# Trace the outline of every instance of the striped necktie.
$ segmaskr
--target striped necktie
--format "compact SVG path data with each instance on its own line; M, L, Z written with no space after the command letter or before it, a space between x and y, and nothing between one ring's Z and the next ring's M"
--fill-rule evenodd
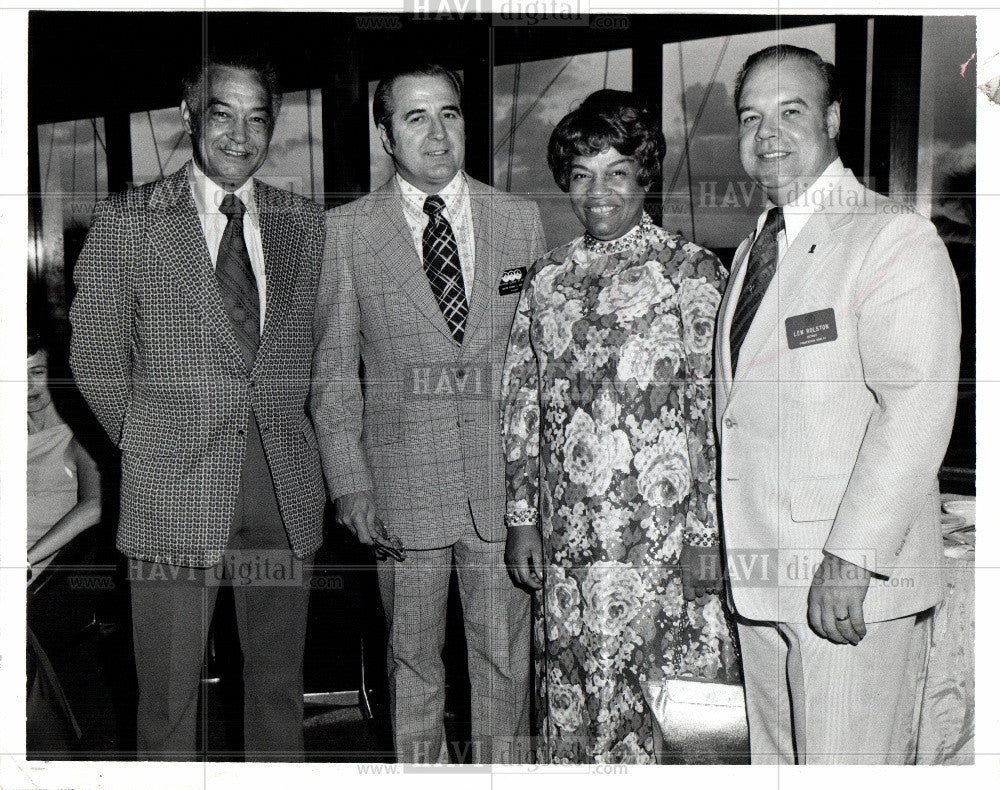
M778 246L778 235L784 228L782 207L774 207L768 212L764 225L751 250L746 273L731 326L730 335L732 370L735 377L740 349L765 293L776 269Z
M433 195L426 198L423 209L430 219L423 233L423 266L435 297L447 324L455 340L462 343L468 307L456 241L451 225L442 213L445 205L441 196Z
M253 364L260 338L260 315L259 294L244 236L243 219L245 207L241 200L231 193L227 193L220 205L220 211L229 218L219 246L215 273L225 308L249 365Z

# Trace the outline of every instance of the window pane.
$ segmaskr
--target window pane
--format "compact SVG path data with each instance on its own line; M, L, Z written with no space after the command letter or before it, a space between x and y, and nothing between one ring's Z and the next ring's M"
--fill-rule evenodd
M663 53L663 125L667 148L663 171L664 191L664 226L699 244L716 249L735 248L751 229L767 198L746 176L739 159L733 98L733 85L737 72L747 57L762 48L780 43L797 45L814 50L829 62L834 62L835 25L812 26L666 44ZM685 128L687 132L690 161L690 176L685 156Z
M582 226L570 208L568 199L555 184L546 162L548 141L556 124L592 92L604 88L632 90L632 53L629 48L519 64L494 68L494 185L501 189L525 195L538 202L549 247L553 248L582 235ZM516 115L512 118L516 93Z
M29 250L29 281L44 287L48 295L49 319L63 319L67 317L67 295L71 292L66 262L75 262L91 223L95 203L107 195L107 171L104 118L94 118L38 126L41 197L41 225L31 235L33 242Z
M976 119L975 106L976 61L968 62L964 76L961 67L976 50L976 26L974 17L925 17L923 23L918 159L917 164L917 210L931 217L947 247L960 285L962 323L960 385L954 428L941 473L943 489L973 492L975 463L975 353L976 349L975 246Z
M322 119L321 90L311 90L283 94L281 109L265 163L255 176L270 184L321 201L323 194ZM131 114L131 136L134 182L141 183L152 181L174 172L191 157L190 141L183 128L179 109L174 107Z

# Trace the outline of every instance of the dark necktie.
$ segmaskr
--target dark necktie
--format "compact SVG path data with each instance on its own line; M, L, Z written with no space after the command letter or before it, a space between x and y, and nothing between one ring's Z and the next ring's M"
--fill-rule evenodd
M433 195L426 198L423 209L430 219L423 233L423 266L437 302L455 340L461 344L464 334L464 327L468 311L465 289L455 237L450 224L442 214L445 204L441 196Z
M732 370L735 377L740 349L765 293L776 269L778 248L778 234L784 227L782 207L775 207L769 210L764 225L751 250L746 273L731 326L730 335Z
M225 308L249 364L253 363L259 343L260 327L259 295L247 247L244 239L243 218L245 207L241 200L231 193L227 193L220 206L220 211L228 217L228 222L220 243L215 272Z

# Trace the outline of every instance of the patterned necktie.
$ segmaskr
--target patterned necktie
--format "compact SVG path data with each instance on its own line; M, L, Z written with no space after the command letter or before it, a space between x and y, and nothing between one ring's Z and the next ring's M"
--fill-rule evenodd
M451 226L442 213L445 205L441 196L433 195L426 198L423 209L430 219L423 233L423 266L438 304L455 340L462 343L468 307L456 241Z
M244 236L243 225L244 203L232 193L227 193L220 206L220 211L228 217L228 222L220 243L215 272L226 311L249 364L253 363L259 343L260 329L260 317L259 294Z
M777 241L779 232L784 229L782 207L775 207L769 210L764 225L751 250L746 273L731 326L730 335L732 370L735 376L740 349L765 293L776 269L778 246Z

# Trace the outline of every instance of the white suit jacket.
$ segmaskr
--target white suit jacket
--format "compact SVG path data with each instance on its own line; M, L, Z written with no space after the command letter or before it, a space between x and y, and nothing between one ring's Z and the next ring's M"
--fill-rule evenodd
M721 510L732 603L740 614L753 620L806 622L808 590L824 550L875 572L863 609L868 622L890 619L926 609L940 600L942 551L936 474L950 439L956 401L960 330L958 285L950 259L931 222L906 207L864 188L850 173L813 215L785 253L744 340L735 373L731 368L730 328L744 277L752 236L739 247L716 327L716 426L720 444Z

